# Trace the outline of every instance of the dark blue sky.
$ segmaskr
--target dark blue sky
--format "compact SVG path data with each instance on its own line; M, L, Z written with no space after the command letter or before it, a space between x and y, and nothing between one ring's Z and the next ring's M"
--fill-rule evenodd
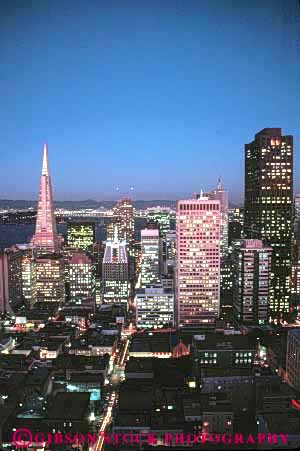
M214 186L217 176L221 175L233 201L243 199L244 143L251 141L255 132L265 127L282 127L284 133L295 135L295 169L299 164L300 99L300 3L296 0L131 0L3 0L0 4L0 198L36 199L43 141L47 141L56 200L115 199L118 195L115 188L120 186L120 193L127 193L131 184L135 186L135 199L177 198ZM296 189L300 181L296 170Z

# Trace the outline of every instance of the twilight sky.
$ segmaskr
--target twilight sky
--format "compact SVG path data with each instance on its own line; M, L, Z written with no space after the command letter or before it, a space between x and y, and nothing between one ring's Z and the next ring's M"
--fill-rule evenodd
M173 199L188 196L193 192L213 188L219 174L230 191L230 199L235 202L243 198L244 143L250 142L257 131L265 127L282 127L284 134L294 134L296 179L295 188L299 192L300 80L300 2L295 0L30 0L1 0L0 8L0 198L33 199L37 197L43 142L48 142L54 193L56 200L112 199L129 192L129 186L134 185L134 199Z

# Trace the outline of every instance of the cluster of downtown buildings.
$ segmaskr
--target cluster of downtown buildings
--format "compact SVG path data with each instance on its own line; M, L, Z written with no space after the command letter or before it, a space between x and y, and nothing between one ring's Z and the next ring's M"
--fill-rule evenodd
M219 391L227 392L254 383L253 366L258 364L260 377L271 366L278 374L268 374L263 382L276 386L279 410L288 403L295 411L300 409L295 390L300 390L300 335L295 328L285 334L280 344L280 355L276 355L275 339L266 337L266 344L261 344L259 337L252 338L251 331L259 329L262 334L272 334L274 329L293 323L297 326L297 314L300 303L300 197L293 196L293 136L282 136L281 128L266 128L257 133L253 141L245 145L245 200L243 209L229 207L228 194L220 179L214 191L200 192L189 199L178 200L175 215L166 208L153 208L148 211L145 225L138 236L135 229L135 210L129 197L118 201L106 230L106 242L95 240L95 225L91 220L67 222L67 240L57 233L57 228L46 144L44 150L35 231L30 243L12 246L0 253L0 311L4 318L13 318L19 331L25 333L26 324L40 324L39 314L45 313L48 321L63 317L67 325L75 324L88 341L89 328L97 316L111 315L113 323L121 330L134 331L128 350L130 358L125 370L128 386L121 393L120 415L129 415L128 393L135 410L140 402L135 399L136 389L130 382L144 379L162 380L161 368L148 357L179 359L192 356L192 372L177 383L204 392L193 402L183 389L181 403L191 412L186 421L201 421L202 432L217 432L218 423L222 433L232 433L234 421L231 404L219 412L213 408L209 396L216 391L222 405ZM105 354L115 355L119 342L107 338L115 333L107 332L101 335L101 345L83 343L71 348L74 355L104 358ZM56 359L61 351L45 345L40 348L44 358ZM157 408L156 412L175 409L175 400ZM152 402L155 397L147 384L139 386ZM128 430L117 415L114 432ZM279 375L288 382L291 391L287 393L279 380ZM174 369L165 362L162 367L172 377ZM258 390L266 406L271 395L265 399L263 388L259 386ZM127 424L129 430L134 430L133 423ZM213 375L209 373L211 369L219 372Z

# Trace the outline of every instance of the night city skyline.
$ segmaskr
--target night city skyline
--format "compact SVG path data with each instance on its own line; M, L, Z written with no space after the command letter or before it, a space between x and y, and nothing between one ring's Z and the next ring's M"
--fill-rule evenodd
M244 144L251 141L255 133L266 127L281 127L283 133L294 136L295 193L299 184L299 89L300 74L299 57L299 32L300 4L296 1L239 2L239 8L234 1L166 2L162 5L155 1L150 3L130 1L124 7L117 2L88 2L76 2L62 1L55 5L47 1L27 3L15 0L1 4L1 42L2 66L0 93L5 109L0 118L2 133L0 159L1 170L0 198L36 200L41 150L44 141L48 143L50 164L53 179L55 200L115 200L122 195L130 193L133 199L177 199L189 197L196 191L212 189L220 175L232 203L243 202Z
M0 5L0 373L0 451L143 451L300 449L300 100L300 0L1 0Z

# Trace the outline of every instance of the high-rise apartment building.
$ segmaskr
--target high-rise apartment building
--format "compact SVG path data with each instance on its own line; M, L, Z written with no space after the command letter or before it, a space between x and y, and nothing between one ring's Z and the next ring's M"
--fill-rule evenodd
M292 219L293 201L293 136L283 136L280 128L266 128L256 134L254 141L245 145L245 237L250 238L255 238L263 240L265 244L269 245L273 248L272 259L272 265L270 303L270 309L272 317L277 319L285 312L289 311L289 282L291 259Z
M108 240L106 243L102 267L103 298L104 303L126 303L127 305L129 294L129 285L128 262L126 243L125 241L120 241L118 238L117 228L115 228L115 233L114 240Z
M220 228L221 216L219 200L212 200L207 197L201 196L196 199L181 200L177 202L176 225L177 240L176 251L177 266L176 271L176 318L178 326L191 326L203 323L213 323L219 315L220 301Z
M67 224L67 238L68 246L72 248L84 250L84 251L91 250L94 242L95 242L95 223L91 222L71 222Z
M269 318L269 304L270 288L271 268L272 248L264 245L262 240L253 239L243 240L242 246L233 252L233 262L234 266L233 273L233 299L234 315L238 322L249 324L255 324L259 325L266 324Z
M95 275L94 271L93 262L91 258L83 251L74 252L68 263L69 278L69 282L70 300L73 302L78 302L86 300L90 300L95 299Z
M38 257L33 260L32 287L32 295L33 303L42 302L56 302L62 304L65 300L65 286L64 263L63 257L55 254L50 254Z
M161 243L159 231L158 229L142 229L141 232L141 287L145 287L153 285L159 284L161 280Z
M45 143L43 153L43 157L42 170L40 182L40 188L38 202L37 215L35 233L32 239L32 244L37 247L37 252L41 254L56 253L59 249L61 243L61 239L57 234L56 221L54 213L53 197L50 173L49 174L48 153L47 145Z

